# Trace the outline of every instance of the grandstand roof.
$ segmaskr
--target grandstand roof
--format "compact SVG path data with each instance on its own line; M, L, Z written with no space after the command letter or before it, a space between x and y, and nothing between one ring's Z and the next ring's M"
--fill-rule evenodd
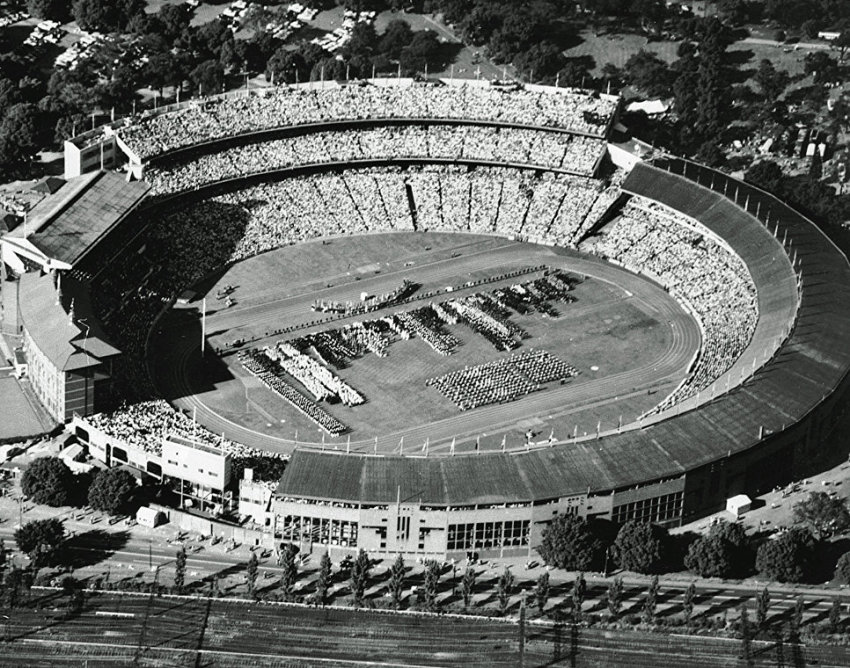
M606 437L513 454L488 454L433 458L376 457L304 450L296 450L279 484L277 495L319 499L334 499L365 503L391 503L400 497L436 505L463 505L530 501L619 488L675 476L754 446L764 438L802 419L843 381L850 367L850 268L845 257L810 221L768 195L734 180L737 195L752 209L770 206L771 218L792 240L803 283L796 324L779 352L743 384L697 408L650 426ZM781 245L759 221L721 194L676 175L642 163L635 167L622 189L660 202L696 219L723 238L746 263L759 292L759 326L747 353L757 358L793 320L796 298L796 277Z
M28 214L26 224L16 228L9 236L22 237L26 234L26 239L47 257L71 265L75 264L99 240L117 224L143 199L149 188L145 182L127 182L123 176L112 172L98 171L70 179L50 195L41 200Z
M100 364L102 360L120 354L119 350L111 345L100 328L97 318L93 315L86 287L71 278L62 278L60 295L56 289L53 276L29 272L20 277L19 305L21 321L37 347L59 370L74 371Z

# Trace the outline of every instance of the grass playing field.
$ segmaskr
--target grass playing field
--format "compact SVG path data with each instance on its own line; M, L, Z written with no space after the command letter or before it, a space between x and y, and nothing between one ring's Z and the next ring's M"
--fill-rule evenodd
M367 404L350 408L339 404L323 407L350 428L351 440L361 442L430 425L471 420L479 432L494 440L498 425L509 417L513 445L530 428L547 436L554 429L562 438L575 429L592 432L601 420L607 427L631 421L657 403L681 379L695 343L691 335L688 350L678 342L677 327L693 327L693 323L661 288L610 265L561 250L486 236L424 233L395 233L342 238L279 249L238 264L201 286L208 299L207 344L224 352L235 338L249 340L245 347L261 347L305 332L344 324L362 317L302 329L295 333L266 336L267 332L320 318L309 307L317 297L333 300L358 299L361 291L377 294L392 290L406 278L422 284L418 292L433 291L525 267L543 265L564 270L585 278L572 292L576 302L556 305L557 317L547 317L537 312L510 318L530 334L520 349L543 349L578 368L579 376L561 385L556 383L508 405L496 406L490 419L483 408L463 413L437 390L424 385L429 378L507 356L462 323L447 328L462 343L454 355L441 357L419 338L393 342L385 359L368 354L336 373L367 398ZM279 438L317 442L322 438L316 426L244 371L232 351L204 365L197 356L184 356L182 362L162 359L163 367L185 364L184 376L195 399L227 423ZM234 286L235 305L229 308L214 296L226 285ZM165 322L168 336L186 336L174 320ZM469 288L453 291L453 296L483 289ZM432 300L424 299L411 306L422 306ZM197 301L185 308L197 310Z

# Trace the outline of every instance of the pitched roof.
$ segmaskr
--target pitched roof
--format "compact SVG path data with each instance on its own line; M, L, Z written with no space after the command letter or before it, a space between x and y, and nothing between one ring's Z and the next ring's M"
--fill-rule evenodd
M140 203L150 186L143 182L128 182L122 175L112 172L99 171L72 178L67 181L52 194L45 197L29 212L25 226L20 226L10 234L21 238L27 232L27 240L48 257L72 265L82 258L95 243L102 238L136 206Z
M29 272L20 277L19 305L21 321L36 345L59 370L74 371L99 364L102 360L120 354L119 350L110 344L92 312L86 286L70 277L61 278L61 296L57 291L53 276Z

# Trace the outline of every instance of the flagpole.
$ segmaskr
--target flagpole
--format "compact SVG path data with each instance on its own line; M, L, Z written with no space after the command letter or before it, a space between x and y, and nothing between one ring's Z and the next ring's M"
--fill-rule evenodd
M201 340L200 344L202 356L205 351L205 344L206 322L206 298L203 298L202 303L202 315Z

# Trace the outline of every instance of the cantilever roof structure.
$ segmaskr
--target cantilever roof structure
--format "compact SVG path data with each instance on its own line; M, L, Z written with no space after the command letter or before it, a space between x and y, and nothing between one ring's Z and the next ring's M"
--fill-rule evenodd
M624 192L651 198L693 217L719 236L745 261L759 291L759 328L746 354L762 366L744 384L683 413L646 427L586 441L564 443L527 452L434 457L373 456L303 450L296 451L279 484L277 495L378 504L394 503L399 496L426 504L449 506L537 501L589 492L607 491L677 476L721 458L750 449L772 433L777 433L801 420L844 381L850 368L850 266L844 256L816 226L792 209L759 190L730 179L737 201L752 211L769 206L771 225L765 226L726 196L675 174L642 163L636 166L623 185ZM792 242L801 285L800 300L795 316L797 276L774 228L779 223L779 236ZM789 334L780 348L765 364L763 356L777 340L777 331ZM716 176L706 169L705 184Z
M143 182L128 182L122 175L112 172L98 171L70 179L51 194L42 199L29 213L25 224L20 225L4 237L4 241L13 246L29 249L33 248L46 258L64 265L73 266L139 204L149 189L149 185Z

